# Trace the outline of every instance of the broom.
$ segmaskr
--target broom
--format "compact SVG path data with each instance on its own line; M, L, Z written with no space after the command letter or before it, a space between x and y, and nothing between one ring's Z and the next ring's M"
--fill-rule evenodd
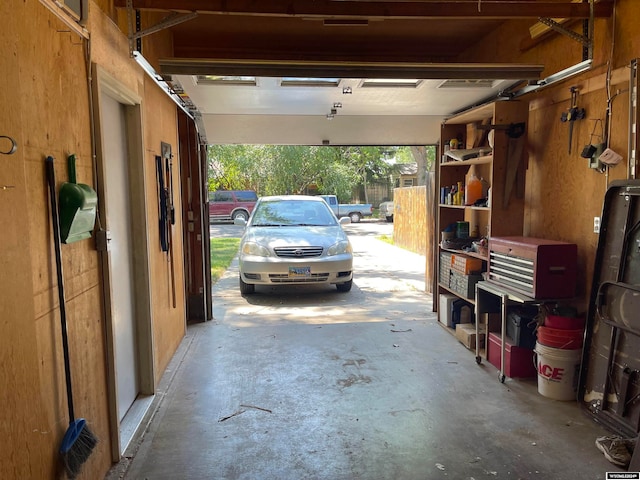
M65 301L61 254L61 246L58 213L56 197L56 190L54 164L54 158L49 155L46 159L46 174L50 195L56 261L62 337L66 383L67 396L70 424L64 436L59 452L69 478L74 479L79 473L81 467L89 457L97 442L97 438L89 429L84 418L76 419L74 414L68 340L67 331Z

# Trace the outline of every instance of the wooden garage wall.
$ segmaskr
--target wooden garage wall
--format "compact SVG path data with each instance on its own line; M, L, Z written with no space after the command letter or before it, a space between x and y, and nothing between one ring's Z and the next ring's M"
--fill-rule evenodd
M636 20L640 14L640 2L633 0L617 0L615 14L615 30L611 19L596 20L593 68L588 72L556 85L522 97L531 103L528 126L529 162L526 182L525 235L571 242L578 244L579 264L578 305L586 311L597 244L597 235L593 231L594 217L600 216L608 180L626 178L626 167L622 164L610 169L608 176L588 168L586 159L580 157L581 149L590 142L596 118L604 121L607 102L605 78L609 58L612 52L612 114L610 147L627 159L628 125L628 94L629 62L640 54L640 36L637 32ZM529 29L533 22L510 22L486 37L462 57L461 61L488 62L494 58L496 49L501 52L500 58L518 63L538 63L546 65L543 76L550 75L582 61L582 49L579 43L555 32L535 43L530 40ZM570 89L573 85L579 88L578 106L586 109L586 119L574 122L572 152L568 153L568 124L560 121L561 115L570 108ZM581 25L578 21L570 27L581 33ZM612 49L612 33L614 29L616 38ZM599 125L595 133L601 134Z
M0 386L0 401L3 406L0 416L0 443L4 458L0 465L0 478L60 478L58 448L69 421L67 409L55 262L44 163L46 155L55 156L58 185L67 180L66 157L73 152L77 157L77 181L95 186L93 165L85 42L38 0L9 0L0 2L0 66L2 74L0 134L14 137L19 148L13 156L1 155L0 186L12 186L0 192L0 329ZM101 442L83 468L82 478L102 478L111 465L106 371L105 326L102 305L102 288L99 259L92 239L62 246L67 313L76 416L86 418ZM156 226L157 210L154 155L160 151L160 141L171 143L174 149L175 187L179 189L176 107L145 74L129 55L127 38L101 9L114 13L110 0L90 4L90 17L87 28L91 35L91 59L143 99L143 123L148 223ZM166 256L160 251L158 231L151 229L149 236L151 255L155 375L159 379L185 332L182 261L175 261L176 307L170 305ZM177 260L182 258L181 218L176 219L174 245ZM176 211L181 211L179 190L175 190Z

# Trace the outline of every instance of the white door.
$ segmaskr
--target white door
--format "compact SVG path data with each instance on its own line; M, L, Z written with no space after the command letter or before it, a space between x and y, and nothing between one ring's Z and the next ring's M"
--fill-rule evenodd
M119 420L121 421L138 395L139 389L136 331L134 317L135 308L133 268L133 256L130 191L125 113L125 107L116 100L105 94L101 94L101 110L104 141L103 145L104 157L106 212L111 239L109 246L111 289L111 311L114 337L115 369Z

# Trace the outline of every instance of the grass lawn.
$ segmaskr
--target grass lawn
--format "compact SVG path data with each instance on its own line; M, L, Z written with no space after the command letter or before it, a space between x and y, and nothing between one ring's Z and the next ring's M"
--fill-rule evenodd
M394 245L393 237L392 236L384 235L379 235L381 236L377 236L376 238L387 243Z
M239 238L210 238L211 252L211 271L212 283L215 283L224 273L237 253L240 240Z

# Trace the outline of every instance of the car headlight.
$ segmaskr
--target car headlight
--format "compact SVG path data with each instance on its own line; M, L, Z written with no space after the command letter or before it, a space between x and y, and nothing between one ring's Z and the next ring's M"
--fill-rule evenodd
M350 242L347 240L343 240L331 246L327 251L327 256L332 256L347 253L352 253L352 248Z
M259 256L266 257L270 256L269 251L266 247L254 242L245 242L242 247L242 253L246 255Z

